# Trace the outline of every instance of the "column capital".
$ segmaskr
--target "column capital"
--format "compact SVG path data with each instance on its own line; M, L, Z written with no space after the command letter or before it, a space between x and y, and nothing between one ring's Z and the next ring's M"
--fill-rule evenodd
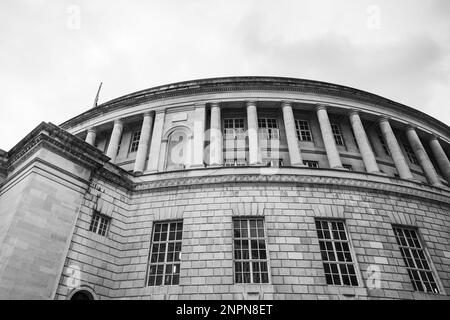
M142 116L143 118L148 117L152 115L153 111L147 111L143 113Z
M210 102L211 109L213 107L219 107L220 109L220 102Z
M359 110L355 109L350 109L348 112L348 116L358 115L358 117L360 113Z
M97 132L97 128L93 126L89 127L87 130L87 132L91 132L96 133Z
M247 107L252 106L256 106L256 102L252 100L251 101L247 101L246 104Z
M431 135L428 140L431 141L435 140L439 141L439 137L435 134L431 134Z
M163 109L159 109L155 110L155 115L158 114L164 114L166 111L165 107L164 109L162 108Z
M417 127L417 126L409 124L408 124L406 128L406 132L407 131L413 130L416 131Z
M123 120L121 119L115 119L114 121L114 125L117 124L123 124Z
M281 107L289 106L292 107L292 102L290 101L281 101Z
M204 102L198 102L200 103L195 103L194 106L195 109L200 108L204 108L206 107L206 103Z
M328 106L323 104L318 104L317 106L316 104L315 110L317 111L321 110L325 110L327 111Z
M378 123L386 122L390 123L388 122L392 119L390 117L386 116L380 116L377 120Z

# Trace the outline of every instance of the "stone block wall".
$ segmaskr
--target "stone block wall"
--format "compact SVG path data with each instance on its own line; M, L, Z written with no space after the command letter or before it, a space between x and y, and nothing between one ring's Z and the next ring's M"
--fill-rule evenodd
M136 191L128 194L104 183L104 190L114 198L114 208L109 235L105 238L88 231L93 205L89 200L82 206L81 213L65 265L76 264L81 267L82 284L91 287L100 298L163 299L243 299L255 295L263 299L369 299L374 298L409 299L448 298L450 291L450 254L449 205L415 197L360 188L288 183L226 183L222 184L207 184ZM233 217L240 216L264 216L271 283L258 285L235 284L233 277ZM326 285L315 224L315 218L344 219L352 245L359 285L355 287ZM183 220L183 233L180 284L171 286L146 286L149 254L153 222L173 219ZM403 225L417 228L432 262L441 293L437 295L414 292L391 225ZM381 271L381 288L373 289L367 286L373 265ZM65 300L70 291L66 284L67 277L63 274L56 298Z

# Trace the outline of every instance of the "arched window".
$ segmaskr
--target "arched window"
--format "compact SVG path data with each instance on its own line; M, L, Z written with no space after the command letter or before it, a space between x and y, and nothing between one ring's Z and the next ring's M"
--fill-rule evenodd
M94 300L94 298L92 294L89 291L85 290L80 290L76 292L71 296L70 300Z
M168 138L167 154L166 161L166 170L180 170L185 169L188 164L189 151L188 135L182 130L176 130L172 132Z

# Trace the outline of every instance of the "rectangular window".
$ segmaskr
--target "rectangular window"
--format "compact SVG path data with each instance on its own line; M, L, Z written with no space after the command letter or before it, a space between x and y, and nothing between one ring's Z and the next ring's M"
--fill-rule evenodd
M310 168L319 168L319 162L317 161L304 160L303 163L305 165L309 167Z
M329 220L323 220L319 219L315 221L323 264L327 284L332 285L339 285L358 286L358 282L354 265L350 249L350 244L347 235L344 223L343 221Z
M343 164L343 167L349 171L353 171L353 169L352 165L347 164Z
M132 133L130 145L129 151L130 153L135 152L138 150L139 142L141 133L140 131L136 131Z
M258 120L259 134L260 138L266 140L278 140L279 138L279 133L278 124L276 119L268 118L259 118Z
M284 162L283 159L266 159L262 161L262 165L264 166L275 167L280 167L284 166Z
M246 166L247 164L247 163L246 159L225 159L225 166L227 167L242 166Z
M337 124L331 124L332 131L335 141L336 145L343 146L344 146L344 142L339 125Z
M438 287L434 278L417 233L415 229L404 227L394 226L393 229L403 258L405 262L408 273L413 285L414 290L418 291L434 293L439 293Z
M171 221L169 222L156 222L154 226L150 258L148 282L148 286L171 285L179 285L182 238L183 225L182 221Z
M297 135L298 140L303 141L312 141L312 136L310 128L308 121L302 120L295 120Z
M106 236L110 222L111 218L97 212L94 212L90 225L89 231L91 231L98 234L102 236Z
M269 283L269 277L264 228L264 220L261 218L239 218L233 220L234 228L234 269L235 283Z
M412 149L409 144L404 143L403 146L405 150L407 156L409 160L412 164L416 164L417 165L419 164L415 154L413 150Z
M245 139L245 134L244 119L242 118L230 118L228 119L224 119L224 138L227 140L233 140L238 139L240 140Z
M380 131L377 132L377 133L383 149L386 155L391 156L390 150L389 149Z

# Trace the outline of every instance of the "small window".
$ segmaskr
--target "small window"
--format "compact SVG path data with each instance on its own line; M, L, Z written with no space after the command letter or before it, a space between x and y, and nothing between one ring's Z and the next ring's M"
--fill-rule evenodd
M407 156L409 160L412 164L419 165L418 161L414 152L409 144L404 143L403 146L405 150Z
M182 238L183 225L182 221L171 221L169 222L157 222L154 224L150 258L148 282L148 286L173 285L179 285Z
M264 220L261 218L239 218L233 220L234 230L234 271L235 283L269 283L269 276L264 227Z
M303 163L305 165L309 167L310 168L319 168L319 162L317 161L304 160Z
M107 234L111 218L105 215L101 214L97 212L94 212L90 225L89 231L91 231L98 234L102 236L106 236Z
M428 260L426 257L417 233L415 229L404 227L394 226L393 230L408 272L410 278L412 282L415 291L434 293L439 293L439 290L430 267Z
M226 167L244 166L248 165L246 159L225 159L225 163L224 163Z
M343 167L349 171L353 171L353 169L352 165L348 164L343 164Z
M140 131L136 131L132 133L130 144L130 148L129 151L130 153L135 152L138 150L139 142L141 133Z
M240 140L245 139L245 135L244 120L243 118L231 118L229 119L224 119L224 139L227 140Z
M278 124L276 119L266 118L259 118L258 120L259 134L260 138L264 140L279 140L279 133Z
M262 161L262 165L264 166L273 167L280 167L284 166L284 163L283 159L266 159Z
M383 149L385 153L385 155L390 156L391 156L390 150L389 149L380 131L377 132L377 133Z
M343 221L329 220L323 220L319 219L315 221L316 227L326 280L326 283L330 285L339 285L358 286L358 282L350 248L350 244Z
M308 121L304 120L295 120L297 135L298 140L303 141L312 141L312 136L310 128Z
M337 124L331 124L331 127L332 131L335 141L336 145L343 146L345 145L344 142L339 125Z

